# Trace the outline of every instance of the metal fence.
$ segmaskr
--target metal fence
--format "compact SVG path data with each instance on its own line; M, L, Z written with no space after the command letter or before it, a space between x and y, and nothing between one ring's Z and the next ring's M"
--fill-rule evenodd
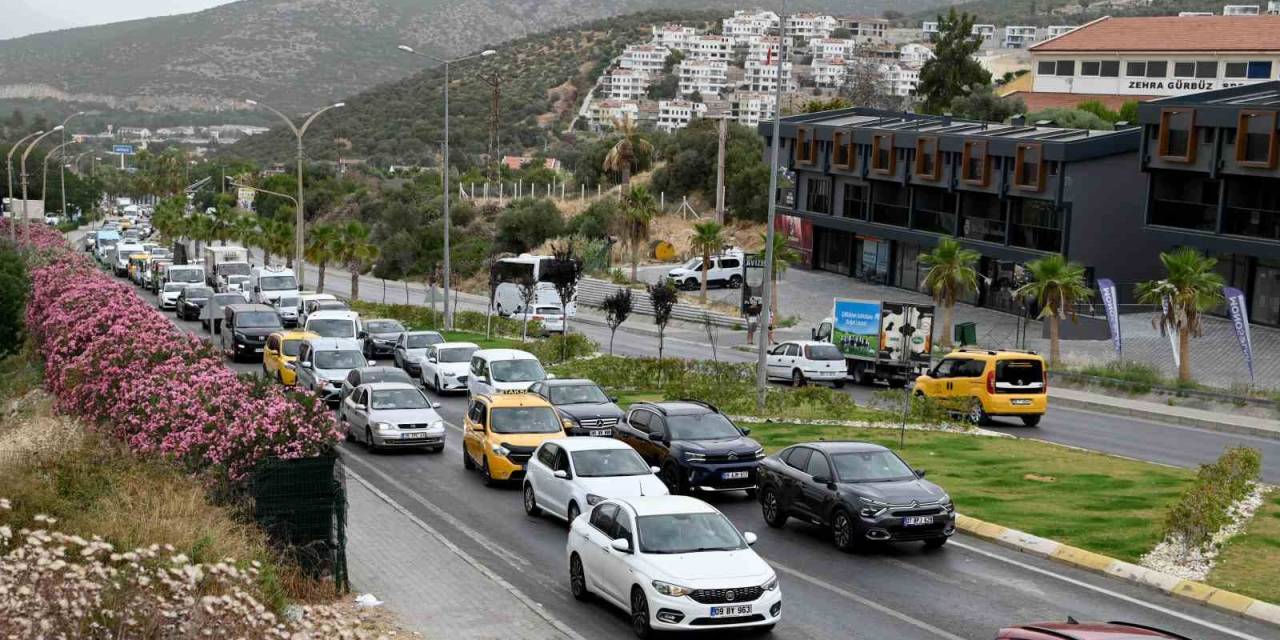
M702 324L707 322L718 327L730 328L744 324L744 320L737 316L709 310L695 305L677 303L672 310L671 319ZM624 287L606 281L590 278L583 278L578 285L577 297L578 303L600 308L605 298ZM652 303L647 292L642 289L632 289L634 312L638 314L652 316L653 312Z
M349 589L346 555L346 517L347 511L345 475L340 456L335 453L319 457L295 459L269 458L260 463L252 474L250 493L254 501L254 518L268 534L272 542L282 548L313 576L331 576L339 593L346 593Z

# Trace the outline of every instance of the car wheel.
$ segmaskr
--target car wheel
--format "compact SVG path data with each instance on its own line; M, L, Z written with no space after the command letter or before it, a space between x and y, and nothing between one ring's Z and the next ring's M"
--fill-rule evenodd
M464 446L462 451L462 455L463 459L464 469L469 470L474 470L476 467L474 462L469 455L468 455Z
M740 275L735 274L735 275L730 276L728 283L729 288L737 289L741 287L743 281Z
M491 487L496 485L496 481L492 475L487 456L483 456L481 471L485 486Z
M848 512L842 509L838 509L833 515L831 524L833 541L837 549L846 552L850 552L854 550L856 546L856 534L852 520Z
M640 587L636 586L632 588L631 599L631 622L633 631L637 638L646 639L650 638L652 634L652 629L650 623L647 599L643 591Z
M585 572L580 557L575 553L571 555L569 571L571 592L574 598L580 601L590 601L591 595L586 585Z
M366 428L365 436L366 438L366 443L368 451L372 453L375 453L379 450L373 438L371 430L368 428Z
M433 392L438 394L441 393L441 383L439 377L436 375L433 379L432 390Z
M788 519L788 516L783 509L775 491L770 488L765 488L761 496L762 515L767 525L774 528L779 528L783 527Z
M693 278L688 278L684 284L684 288L691 291L700 288L700 280Z
M907 384L907 380L897 379L890 379L888 383L891 389L900 389L905 388Z
M673 495L681 495L686 493L676 465L668 463L662 470L661 478L667 486L669 491Z
M567 511L568 521L571 526L572 522L580 515L580 510L576 502L571 502L568 507Z
M797 388L805 386L805 379L802 373L799 369L794 369L791 378L792 382L792 386Z
M924 547L927 549L935 549L940 548L946 544L949 538L944 536L945 537L932 538L924 541Z
M834 389L842 389L845 385L845 381L842 379L833 381L832 385Z
M982 404L981 400L974 398L971 402L969 411L967 415L968 421L975 425L980 426L988 424L990 420Z
M523 502L525 513L531 517L536 517L540 515L541 509L537 506L535 493L531 483L525 482L524 489Z
M1022 416L1021 420L1026 427L1034 427L1038 426L1042 416L1038 415L1031 415L1027 416Z

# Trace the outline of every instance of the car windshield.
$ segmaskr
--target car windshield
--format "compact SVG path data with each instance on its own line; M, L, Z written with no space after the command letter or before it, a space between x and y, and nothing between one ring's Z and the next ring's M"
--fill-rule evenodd
M207 287L187 287L184 292L186 299L207 299L212 296L213 292L211 288Z
M731 551L746 548L746 542L734 526L720 513L682 513L674 514L643 516L637 518L640 550L644 553L661 554L677 554L710 551Z
M226 276L237 275L249 276L251 272L251 266L247 263L224 263L217 266L217 271Z
M368 333L375 334L398 333L404 332L405 328L399 322L392 320L370 320L365 323L365 328Z
M469 362L473 353L478 349L474 347L460 347L456 348L442 349L437 351L437 355L439 363L462 363Z
M672 440L706 440L736 438L742 436L738 429L722 414L713 413L705 413L693 415L667 415L666 420Z
M701 258L696 258L690 260L682 266L682 269L687 270L701 270L702 260Z
M807 359L817 361L836 361L843 360L844 356L834 345L828 344L807 345L804 348Z
M175 283L171 282L165 284L164 289L165 292L179 292L186 288L187 285L184 283Z
M280 322L278 315L273 312L261 311L249 311L238 314L235 318L235 326L243 328L259 328L280 327Z
M646 475L653 473L647 463L633 449L627 448L576 451L571 453L574 470L579 477L608 477Z
M169 280L173 282L186 283L198 283L203 281L203 275L200 270L192 269L184 269L178 270L170 269L168 276Z
M555 433L561 431L561 424L554 410L549 407L504 407L491 409L490 429L495 433L506 434L539 433Z
M289 275L287 276L273 276L261 277L259 280L259 288L264 291L270 291L296 289L297 285L294 276Z
M549 393L550 401L555 405L590 403L609 403L608 397L595 384L575 384L573 385L560 385L549 387Z
M434 333L423 333L421 334L412 334L407 337L407 348L414 349L426 348L426 347L444 342L444 338L440 334ZM450 360L445 360L442 352L441 361L452 361ZM471 355L469 351L467 357L468 361Z
M282 351L285 356L296 357L300 350L302 344L302 340L296 339L284 341Z
M896 455L890 451L865 451L867 452L837 453L832 456L837 476L840 481L853 483L864 482L883 482L907 480L915 477L914 472Z
M544 380L546 375L538 360L534 359L516 359L514 360L501 360L493 361L490 367L493 380L497 382L532 382Z
M324 337L355 337L355 332L353 321L344 319L312 319L307 322L306 330Z
M316 351L314 357L314 367L318 369L351 369L365 366L366 362L361 351L350 350L348 351Z
M421 409L430 408L430 403L422 393L416 389L392 389L388 390L373 391L371 395L371 409L378 410Z

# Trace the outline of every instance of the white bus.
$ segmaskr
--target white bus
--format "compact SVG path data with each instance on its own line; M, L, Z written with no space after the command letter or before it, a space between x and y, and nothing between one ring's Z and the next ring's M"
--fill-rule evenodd
M502 258L495 263L494 270L498 284L494 298L494 311L503 316L509 316L523 313L525 304L521 294L520 280L529 279L536 283L536 292L532 305L537 306L560 306L561 300L552 283L546 280L544 266L555 259L551 256L537 256L529 254L523 254L516 257ZM576 312L576 299L569 301L566 312L571 318Z

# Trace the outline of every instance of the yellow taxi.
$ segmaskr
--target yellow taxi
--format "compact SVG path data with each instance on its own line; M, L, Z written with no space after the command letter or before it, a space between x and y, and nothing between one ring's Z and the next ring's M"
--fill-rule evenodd
M1047 369L1044 359L1033 352L1013 350L990 350L971 348L961 348L950 353L928 372L918 377L915 383L915 393L953 405L963 410L970 421L979 425L989 423L992 416L1018 417L1028 427L1036 426L1047 409Z
M469 470L480 469L486 485L491 486L497 482L518 479L524 476L526 467L535 449L546 440L565 437L561 420L550 403L540 397L523 393L513 394L473 395L464 420L463 457L464 467Z
M296 372L285 365L295 361L304 340L315 338L319 338L319 334L303 331L283 331L270 334L263 346L263 372L265 377L275 380L287 386L295 385L296 380Z

